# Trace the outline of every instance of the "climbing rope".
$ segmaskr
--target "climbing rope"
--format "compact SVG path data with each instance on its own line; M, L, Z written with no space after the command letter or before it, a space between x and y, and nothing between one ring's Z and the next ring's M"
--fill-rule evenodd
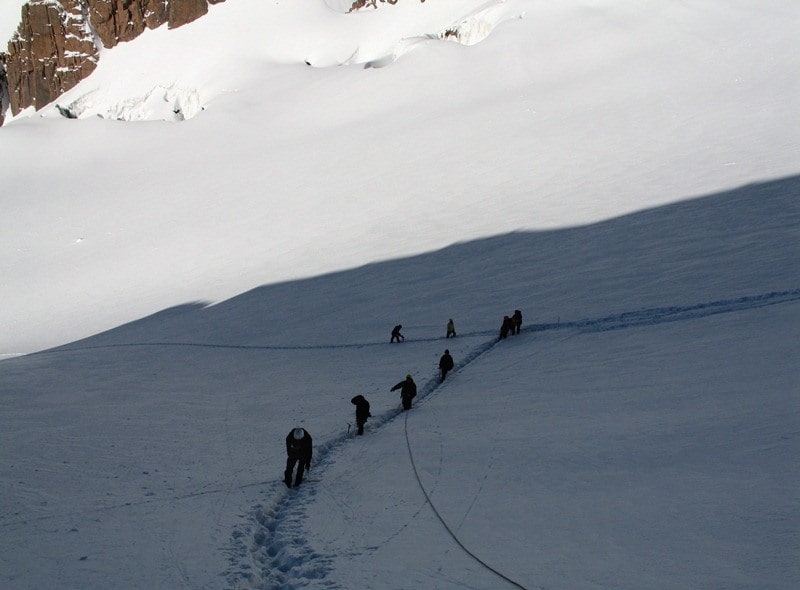
M431 499L420 478L415 462L408 433L408 412L406 412L404 426L406 442L413 471L418 484L433 512L455 543L469 556L485 568L517 588L524 590L528 590L527 588L504 574L493 567L480 558L462 543L441 515Z

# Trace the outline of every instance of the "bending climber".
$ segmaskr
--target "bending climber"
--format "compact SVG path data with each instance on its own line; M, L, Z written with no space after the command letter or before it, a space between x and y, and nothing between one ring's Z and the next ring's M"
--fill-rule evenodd
M298 487L302 482L304 471L310 468L312 456L312 439L309 433L303 428L294 428L286 438L287 460L286 469L284 475L284 482L287 487L292 487L292 474L297 463L297 471L294 480L294 487Z
M390 343L397 341L398 343L404 340L404 336L400 332L402 325L398 324L392 329Z

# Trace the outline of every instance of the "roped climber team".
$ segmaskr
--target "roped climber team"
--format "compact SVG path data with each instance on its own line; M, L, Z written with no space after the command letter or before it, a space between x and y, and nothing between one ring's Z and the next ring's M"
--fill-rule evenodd
M310 469L313 452L312 437L303 427L295 427L286 437L287 462L284 474L284 482L288 488L297 487L302 483L304 472ZM417 395L417 387L411 374L407 374L405 379L390 388L391 392L400 390L402 412L412 409L412 401ZM369 403L364 396L359 394L351 399L351 403L357 407L355 417L357 430L356 435L363 435L365 423L371 415ZM509 334L516 335L520 334L522 319L521 311L517 309L511 316L504 316L500 331L499 340L505 339ZM446 376L456 366L448 348L439 359L440 383L445 381ZM391 333L390 343L402 342L406 339L400 332L402 325L396 324ZM456 334L453 320L449 318L446 328L446 339L455 338Z

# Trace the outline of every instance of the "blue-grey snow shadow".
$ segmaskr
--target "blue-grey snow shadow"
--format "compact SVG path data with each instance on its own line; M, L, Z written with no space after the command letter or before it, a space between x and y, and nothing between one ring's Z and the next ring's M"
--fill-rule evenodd
M550 231L513 233L456 244L438 251L306 279L259 287L215 306L196 303L177 306L56 350L97 346L170 344L275 349L388 345L391 326L402 322L407 342L443 338L446 319L454 318L460 334L490 334L497 331L503 315L517 308L524 310L524 329L566 326L610 329L636 321L647 322L693 317L765 303L794 299L799 285L797 269L800 258L800 176L794 176L643 211L587 226ZM615 296L622 289L640 303L636 309L623 309ZM319 304L325 300L350 302L348 306L332 308ZM415 309L413 316L397 317L397 308ZM482 318L472 326L458 322L463 317Z

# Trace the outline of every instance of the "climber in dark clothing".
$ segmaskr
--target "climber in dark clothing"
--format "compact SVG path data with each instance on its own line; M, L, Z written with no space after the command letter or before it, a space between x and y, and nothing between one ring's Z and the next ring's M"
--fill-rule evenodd
M391 333L390 343L397 341L398 343L404 340L404 336L400 332L402 325L398 324L393 329Z
M352 404L356 405L356 415L357 435L363 435L364 431L364 426L368 418L371 417L370 408L370 403L360 394L351 399Z
M501 339L505 339L509 333L509 332L513 332L513 322L510 317L505 315L501 326L499 338Z
M522 321L522 315L520 310L515 310L512 316L512 326L511 333L515 335L519 335L520 333Z
M416 385L413 380L412 376L408 374L405 380L400 382L390 389L391 392L401 388L401 399L404 411L412 408L412 399L416 397L417 391Z
M441 382L444 381L448 372L453 369L454 365L454 361L452 356L450 355L449 350L445 350L439 361L439 367L441 374Z
M284 475L284 482L287 487L292 487L292 476L294 469L296 463L297 465L297 470L294 482L294 487L298 487L302 482L304 470L310 468L312 456L312 439L308 432L302 428L294 428L286 438L287 460L286 469Z

